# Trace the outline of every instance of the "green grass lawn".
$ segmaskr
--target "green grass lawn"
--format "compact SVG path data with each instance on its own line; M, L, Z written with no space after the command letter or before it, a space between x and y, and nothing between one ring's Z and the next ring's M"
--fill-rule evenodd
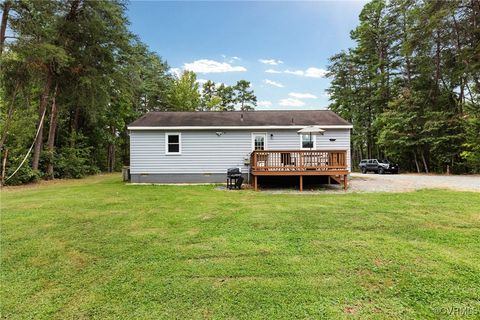
M1 191L1 318L14 319L37 318L75 319L90 318L148 318L241 319L316 318L422 319L451 318L450 313L461 319L480 318L480 194L435 190L401 193L298 195L278 195L249 191L217 191L214 186L131 186L122 184L117 174Z

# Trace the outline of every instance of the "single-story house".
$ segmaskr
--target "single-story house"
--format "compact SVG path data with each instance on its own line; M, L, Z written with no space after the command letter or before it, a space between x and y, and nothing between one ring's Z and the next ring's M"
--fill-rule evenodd
M131 183L212 183L225 181L227 168L239 167L246 179L256 186L258 177L276 175L299 176L302 185L302 177L308 175L326 175L340 183L346 183L350 169L350 132L352 125L332 111L326 110L303 110L299 111L266 111L190 112L150 112L128 125L130 133L130 167ZM311 126L319 128L318 133L299 133L298 131Z

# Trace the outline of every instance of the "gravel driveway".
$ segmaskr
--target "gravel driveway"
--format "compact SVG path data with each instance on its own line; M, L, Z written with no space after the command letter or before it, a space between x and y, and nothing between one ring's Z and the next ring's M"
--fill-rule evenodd
M352 173L348 192L400 192L411 191L419 189L432 188L449 189L459 191L471 191L480 192L480 175L475 175L464 176L460 175L437 175L415 174L400 174L394 175L388 174L382 175L371 173L366 174L356 173Z
M407 192L422 189L448 189L458 191L467 191L480 192L480 175L441 175L419 174L386 174L382 175L371 173L366 174L356 173L352 173L349 182L349 186L346 193L359 192ZM277 194L313 194L336 193L343 193L345 192L340 185L321 185L320 189L319 187L304 186L304 192L298 192L298 187L288 188L279 186L278 188L261 188L262 192ZM225 190L223 185L218 189Z

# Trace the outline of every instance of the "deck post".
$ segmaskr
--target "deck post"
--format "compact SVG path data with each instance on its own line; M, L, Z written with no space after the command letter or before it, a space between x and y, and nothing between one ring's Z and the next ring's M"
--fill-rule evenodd
M254 189L256 191L258 191L258 186L257 179L258 179L256 175L253 175Z
M329 174L328 179L328 185L332 184L331 183L331 177Z
M302 192L303 190L303 175L299 175L299 191Z
M344 189L346 192L347 186L347 175L344 175Z

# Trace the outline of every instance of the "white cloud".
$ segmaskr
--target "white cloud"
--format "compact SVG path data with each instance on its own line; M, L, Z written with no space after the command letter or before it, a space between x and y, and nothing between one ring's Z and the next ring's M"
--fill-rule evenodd
M170 68L169 71L169 73L177 77L178 78L180 78L182 73L181 69L179 68Z
M198 79L197 80L196 82L200 84L201 85L202 85L208 81L207 79L200 79L202 78Z
M292 92L288 94L290 97L300 99L315 99L318 97L310 93L304 93Z
M245 67L241 66L232 66L231 64L224 62L220 62L213 60L205 59L202 59L187 63L184 64L184 69L187 70L193 71L197 73L212 73L235 72L243 72L248 70Z
M272 104L272 102L267 100L261 100L263 101L258 101L257 104L257 106L262 107L270 107Z
M310 67L305 70L290 70L288 69L284 71L284 73L302 76L316 78L320 78L325 76L327 72L325 69L318 68L314 67Z
M227 61L230 63L236 63L234 62L239 61L242 59L237 56L234 56L232 57Z
M283 64L283 61L279 60L271 59L259 59L258 61L264 64L272 65L276 65Z
M284 99L281 99L279 103L279 105L283 106L296 107L300 107L305 105L306 104L302 101L298 99L292 98L288 98Z
M284 73L296 75L302 76L304 75L304 71L300 70L298 70L292 71L287 69L287 70L284 71Z
M266 79L263 81L267 84L281 88L285 87L284 86L283 84L267 79Z
M306 77L310 77L317 78L324 77L327 73L327 71L323 69L313 67L309 67L311 68L306 69L305 74Z
M273 73L277 74L282 72L277 70L272 69L268 69L264 71L267 73L272 73L273 75Z

